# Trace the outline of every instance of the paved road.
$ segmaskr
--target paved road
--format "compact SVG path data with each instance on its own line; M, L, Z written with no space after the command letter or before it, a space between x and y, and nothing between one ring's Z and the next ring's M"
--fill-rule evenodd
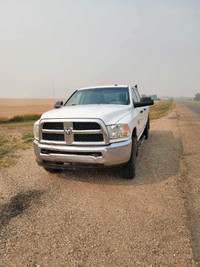
M196 113L200 115L200 100L199 102L195 102L191 101L192 102L186 101L180 103L184 105L185 105L185 106Z

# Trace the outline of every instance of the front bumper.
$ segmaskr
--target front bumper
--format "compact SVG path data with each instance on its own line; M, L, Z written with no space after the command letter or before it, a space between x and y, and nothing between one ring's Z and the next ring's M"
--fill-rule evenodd
M61 169L76 165L83 166L109 166L120 165L125 163L129 161L131 153L132 145L132 140L129 140L104 146L70 146L52 145L39 143L37 140L34 140L34 149L36 157L38 164L45 167L56 168L61 168Z

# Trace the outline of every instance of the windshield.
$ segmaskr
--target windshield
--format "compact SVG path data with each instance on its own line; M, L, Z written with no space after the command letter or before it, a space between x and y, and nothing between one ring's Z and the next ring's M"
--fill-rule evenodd
M65 104L65 106L79 105L100 104L106 104L123 105L127 105L130 103L129 99L129 95L128 88L126 87L121 87L123 88L116 87L118 88L99 88L80 90L76 91L69 99Z

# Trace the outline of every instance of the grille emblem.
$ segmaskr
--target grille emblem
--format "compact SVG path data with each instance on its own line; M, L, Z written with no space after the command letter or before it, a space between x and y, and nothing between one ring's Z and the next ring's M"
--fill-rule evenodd
M68 135L72 134L71 133L71 129L65 129L65 133Z

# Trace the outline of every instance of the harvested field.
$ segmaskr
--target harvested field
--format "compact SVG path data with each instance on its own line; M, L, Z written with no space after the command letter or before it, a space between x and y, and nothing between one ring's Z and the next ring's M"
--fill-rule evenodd
M32 114L41 114L48 110L53 109L56 100L50 99L0 99L0 117L2 117L9 118L17 115Z

